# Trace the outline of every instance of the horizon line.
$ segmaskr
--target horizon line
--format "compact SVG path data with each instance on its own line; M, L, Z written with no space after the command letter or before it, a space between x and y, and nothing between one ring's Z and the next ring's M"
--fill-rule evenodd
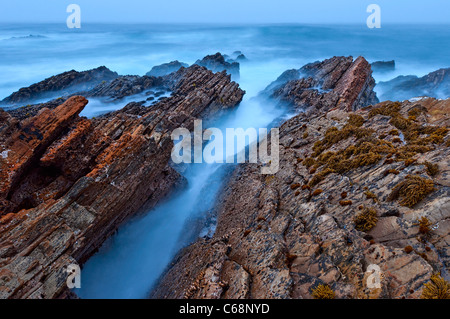
M115 22L93 21L82 21L82 25L85 24L117 25L320 25L324 26L329 25L366 25L365 21L363 22L127 22L123 21ZM450 25L450 22L421 22L417 23L409 22L383 22L382 25L403 25L407 26L436 25ZM66 20L62 21L20 21L16 22L10 21L0 21L0 25L19 24L29 25L30 24L65 24Z

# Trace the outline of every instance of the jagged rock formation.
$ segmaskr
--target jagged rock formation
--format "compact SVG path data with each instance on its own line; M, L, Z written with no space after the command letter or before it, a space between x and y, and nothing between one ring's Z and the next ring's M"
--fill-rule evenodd
M395 103L388 101L351 112L367 81L359 76L368 72L353 72L366 63L359 59L358 63L343 59L335 60L336 68L322 62L327 70L319 70L316 64L308 66L314 76L323 79L322 86L346 94L345 107L331 99L320 108L325 112L302 113L285 122L280 128L280 169L275 175L261 175L260 165L246 164L239 166L224 189L215 212L219 216L216 231L212 239L200 239L179 253L152 293L151 298L312 298L313 290L320 284L327 284L335 293L337 298L420 298L423 286L435 271L446 276L450 267L450 218L449 148L450 100L437 100L429 98L413 102ZM371 264L381 268L380 289L367 286L371 272L367 271ZM333 77L317 74L329 74L334 71L345 76L333 81ZM315 103L324 103L326 93L319 93ZM292 96L286 88L284 96ZM355 74L356 79L349 78L348 74ZM293 91L299 86L290 84Z
M340 109L351 111L378 102L376 95L373 91L375 84L375 80L371 77L372 72L369 63L362 57L358 57L354 62L352 57L335 57L323 61L312 63L304 66L298 70L289 70L285 72L274 82L269 85L261 94L278 100L281 102L309 112L314 112L318 110L325 111L336 107Z
M24 105L34 100L49 97L54 93L57 93L61 96L72 94L83 91L87 91L92 89L103 82L108 82L118 77L117 73L109 70L107 67L102 66L95 69L79 72L73 70L56 75L28 87L22 88L19 91L15 92L1 101L1 104L6 105Z
M218 52L217 54L205 56L203 59L195 61L195 64L206 67L207 68L214 72L226 71L234 77L239 78L239 72L240 66L238 62L227 62L222 54Z
M380 97L384 100L404 100L416 97L425 96L443 99L450 97L450 68L445 68L430 73L420 78L416 76L399 76L389 81L377 83L377 88L380 92Z
M182 67L188 67L189 65L185 63L176 60L168 63L160 64L162 65L155 66L148 72L145 74L148 76L152 76L157 77L167 75L173 72L179 71L178 70Z
M134 103L121 110L91 120L77 116L88 102L84 97L75 96L53 109L42 108L35 116L20 120L0 109L0 298L52 298L68 296L66 267L72 263L84 263L117 228L124 220L142 210L153 206L184 180L169 164L173 144L170 135L174 128L185 127L193 130L193 119L213 115L222 110L236 106L241 100L245 92L224 72L215 74L200 66L181 69L172 75L173 95L149 108Z
M129 76L121 76L117 78L110 82L105 82L100 84L91 90L83 94L84 96L89 97L107 97L113 100L119 100L127 96L135 95L144 91L145 90L163 85L163 80L161 77L128 75Z
M389 61L378 61L371 63L372 70L378 72L385 72L394 71L395 69L395 61L393 60Z
M177 61L173 61L155 67L144 76L132 75L120 76L116 73L103 66L88 71L78 72L74 70L59 74L27 87L23 88L0 101L0 105L6 108L14 116L20 119L24 119L36 115L41 108L48 108L53 109L64 102L72 96L81 95L87 97L103 98L107 101L119 101L124 98L153 90L162 91L172 91L177 82L179 75L175 74L181 70L181 75L188 65ZM217 53L197 61L196 65L203 66L215 72L227 71L236 80L239 76L239 62L227 62L221 54ZM47 98L49 101L42 103L32 104Z
M182 86L188 85L184 79L186 74L199 67L195 64L187 70L183 66L176 71L163 76L140 76L134 75L116 76L111 80L109 76L93 87L93 83L90 79L88 82L83 82L83 78L77 79L77 86L72 86L70 90L63 91L59 91L62 96L44 103L24 105L18 108L7 109L9 113L20 120L34 116L43 108L54 109L72 96L81 95L88 98L102 98L106 102L120 101L126 97L136 96L139 100L134 101L140 103L143 99L154 100L158 93L178 91ZM46 80L39 83L42 83L40 92L41 96L51 96L53 91L51 86ZM230 87L230 92L223 92L224 96L224 104L229 96L236 89L237 83L234 87ZM205 79L201 77L189 79L194 87ZM11 96L20 96L23 90L27 91L37 85L33 85L28 88L15 92ZM65 73L51 78L51 82L56 81L61 77L66 79ZM155 96L148 98L137 94L151 93ZM226 71L221 71L224 78ZM101 70L105 67L101 67L94 70ZM74 93L68 93L72 91L77 91ZM84 88L89 90L80 90ZM101 79L100 75L98 74L99 79ZM211 87L214 84L210 83Z

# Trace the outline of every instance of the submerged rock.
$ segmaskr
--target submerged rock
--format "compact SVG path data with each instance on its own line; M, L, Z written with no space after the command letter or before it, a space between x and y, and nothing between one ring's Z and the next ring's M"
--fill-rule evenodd
M420 78L416 76L399 76L389 81L377 83L377 88L380 92L382 99L399 100L404 100L420 96L425 96L443 99L450 97L450 68L445 68L430 73Z
M44 39L48 38L47 36L36 34L38 35L35 35L31 34L26 36L12 37L8 39L4 39L7 40L13 40L30 39Z
M169 165L173 143L169 134L177 127L186 127L192 130L194 119L208 117L239 104L245 92L224 72L215 74L200 66L181 69L170 77L174 95L147 108L138 103L130 103L123 109L91 120L77 116L88 102L84 97L75 96L53 109L42 108L36 115L22 120L0 110L0 287L0 298L54 298L71 296L66 284L68 264L85 262L124 221L138 212L151 208L178 186L183 185L184 179Z
M129 76L121 76L117 78L110 82L104 82L98 85L94 88L84 94L87 97L108 97L109 99L116 100L122 99L122 98L140 93L148 89L158 87L163 85L163 80L161 77L128 75Z
M244 62L248 60L246 56L240 51L235 51L231 56L225 55L223 55L224 59L228 62L230 63L237 62Z
M393 60L389 61L378 61L371 63L372 69L373 71L378 72L385 72L394 71L395 69L395 61Z
M243 54L239 54L235 59L235 61L247 61L247 57Z

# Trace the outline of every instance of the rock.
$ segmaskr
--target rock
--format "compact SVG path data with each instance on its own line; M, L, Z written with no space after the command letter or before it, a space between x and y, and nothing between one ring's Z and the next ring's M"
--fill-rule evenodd
M69 96L64 96L66 97L62 97L43 103L35 104L31 104L27 105L17 108L8 109L7 112L12 116L19 120L23 120L32 117L36 116L40 110L46 108L52 110L54 109L63 103L68 100ZM75 94L71 96L77 96Z
M369 63L362 57L358 57L354 62L352 57L335 57L323 61L312 63L304 66L299 70L290 70L285 72L274 82L267 87L262 93L262 95L277 99L280 103L287 104L296 108L313 112L320 110L325 111L337 108L348 111L355 110L368 105L377 103L378 100L374 91L375 82L371 75L372 72Z
M118 77L118 74L109 70L108 68L102 66L95 69L79 72L73 70L56 75L25 88L23 88L7 97L1 101L1 105L24 105L38 99L42 99L51 97L57 94L61 96L69 95L78 92L90 90L104 81L108 82Z
M273 93L273 92L281 87L288 82L300 79L301 75L300 71L295 69L291 69L284 72L274 81L266 87L263 93L269 95Z
M6 120L9 124L8 131L2 132L1 140L2 146L2 151L7 152L1 163L1 169L0 195L3 199L14 198L14 193L18 191L21 197L26 195L20 191L24 184L24 180L29 179L32 174L29 174L30 167L34 166L39 159L50 145L71 125L87 103L87 100L82 97L73 97L52 111L48 109L42 109L36 117L31 118L24 120L19 123L11 119L7 118ZM19 201L10 203L9 207L2 207L1 212L4 214L29 204L30 198L19 198ZM39 182L46 180L45 172L41 172L45 175L40 177Z
M133 76L130 75L126 76L121 76L117 78L110 82L105 82L98 85L90 91L83 93L87 97L107 97L112 100L118 100L128 96L134 95L142 92L148 89L158 87L163 85L163 81L161 77L145 76Z
M0 163L1 167L0 198L0 298L68 298L72 295L66 286L67 266L74 263L81 265L110 237L125 220L138 213L150 209L173 190L186 184L183 177L171 167L170 162L173 143L169 134L177 127L186 127L192 130L194 119L215 115L240 103L245 92L224 72L215 74L198 65L176 71L170 78L174 95L148 108L138 103L130 103L124 109L93 119L82 118L78 115L88 101L80 96L72 97L52 110L43 108L35 116L20 120L0 110Z
M240 62L244 62L248 60L246 56L240 51L236 51L230 56L229 56L225 54L223 56L226 62L232 63L235 62L239 63Z
M246 56L244 54L240 54L236 57L235 61L242 62L242 61L246 61L248 60Z
M205 56L203 59L195 61L195 64L205 67L214 72L218 72L225 71L234 77L239 77L239 69L240 67L238 62L227 62L222 54L218 52L217 54Z
M185 63L180 62L177 60L171 62L162 64L157 66L155 66L147 73L145 74L148 76L152 76L157 77L167 75L173 72L177 71L182 67L188 67L189 65Z
M450 97L450 68L442 69L430 73L420 78L416 76L401 76L397 77L392 80L378 83L377 85L377 89L380 93L380 97L385 100L404 100L422 96L434 97L441 99L445 99Z
M151 294L151 298L207 298L212 296L207 293L214 287L214 298L312 298L312 290L319 284L327 284L334 290L337 298L420 298L423 286L435 271L448 272L450 266L449 245L450 225L447 221L450 211L448 175L450 159L448 127L450 100L427 99L395 103L388 101L347 113L348 107L329 109L322 108L323 112L297 114L280 126L280 168L275 175L261 175L261 164L243 164L238 166L224 188L214 212L218 219L215 234L209 239L200 239L180 252ZM319 83L339 93L338 98L348 105L357 100L368 81L370 66L363 60L338 59L330 66L331 60L321 64L328 72L321 71L317 63L305 67L311 77L302 83ZM391 197L392 190L412 174L433 182L435 188L412 207L402 206L400 200ZM363 231L356 226L355 217L371 208L377 217L375 227ZM368 286L370 265L376 265L381 269L379 289ZM429 233L419 232L418 220L425 216L431 224ZM425 162L438 164L439 172L435 174L428 170ZM413 252L404 251L406 246L413 246ZM341 154L341 158L333 158L334 154ZM414 119L405 120L414 114ZM416 135L411 132L423 132Z
M372 70L376 72L385 72L394 71L395 69L395 61L393 60L389 61L378 61L371 63Z

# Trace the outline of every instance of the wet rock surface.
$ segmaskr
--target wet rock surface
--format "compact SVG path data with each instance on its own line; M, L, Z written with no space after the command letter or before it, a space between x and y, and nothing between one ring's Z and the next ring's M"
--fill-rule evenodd
M48 298L71 297L66 285L66 267L73 263L83 264L119 226L132 215L152 207L173 190L184 184L184 179L169 164L173 143L170 137L172 130L181 126L193 130L193 119L211 116L239 104L245 92L224 72L215 74L205 68L196 65L189 68L180 69L168 79L173 92L172 96L161 101L149 108L133 102L123 109L94 119L88 119L78 116L88 102L83 96L72 96L63 103L51 109L41 107L35 115L22 119L0 110L0 283L0 298ZM151 81L151 77L125 79L132 81ZM128 92L125 84L116 92Z
M427 98L412 102L385 102L364 107L355 102L367 86L362 83L373 82L365 77L357 77L359 85L349 79L349 74L371 74L366 70L356 73L357 65L366 65L361 60L356 66L352 59L341 59L323 62L324 71L315 63L305 68L311 75L309 87L321 82L322 87L347 94L345 107L339 107L335 99L325 99L327 93L317 94L317 103L322 103L321 112L301 113L280 125L280 170L274 175L262 175L260 164L242 164L235 170L217 202L215 213L218 219L216 231L211 239L200 239L180 252L151 294L150 298L313 298L313 291L320 284L327 284L335 293L336 298L420 298L424 285L434 272L439 272L447 279L450 264L449 245L450 188L449 179L450 137L448 133L450 101ZM381 270L379 288L369 286L372 264ZM283 96L291 96L286 83L281 85ZM291 85L291 90L296 90L300 84ZM343 76L329 76L334 72ZM337 101L344 98L337 95Z

